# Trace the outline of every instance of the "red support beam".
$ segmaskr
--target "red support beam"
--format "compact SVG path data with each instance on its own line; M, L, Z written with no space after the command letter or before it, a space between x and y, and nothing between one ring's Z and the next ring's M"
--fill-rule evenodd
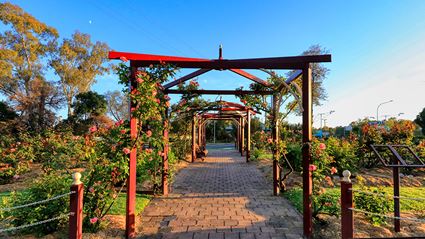
M164 85L164 88L167 89L168 89L179 84L196 77L205 73L211 70L212 69L200 69L198 70L180 78L176 80Z
M270 84L268 82L261 79L247 72L240 69L228 69L231 71L235 73L248 79L258 83L264 86L270 86Z
M136 190L136 183L137 151L136 147L133 147L130 152L129 167L129 175L127 181L127 196L126 219L126 238L135 238L136 235L135 230L135 218L136 214L135 212ZM132 140L136 139L138 134L137 123L137 119L131 113L136 109L136 105L130 100L130 136ZM135 80L135 73L136 69L132 67L132 71L130 81L130 87L137 88L137 83Z
M312 220L312 174L309 170L309 167L312 162L311 152L312 132L312 82L311 69L308 63L303 69L302 88L303 121L303 130L302 128L303 136L302 158L303 178L303 226L304 236L307 238L311 238L312 234L312 229L313 225Z
M146 67L155 64L167 63L181 68L198 68L222 70L227 69L262 69L260 68L269 69L302 69L305 64L315 62L331 62L331 55L311 55L301 56L279 57L263 58L241 59L228 60L224 59L220 60L213 60L196 58L192 58L169 56L165 56L146 54L142 54L119 52L109 52L109 59L120 59L120 57L124 57L130 61L131 66L138 67Z

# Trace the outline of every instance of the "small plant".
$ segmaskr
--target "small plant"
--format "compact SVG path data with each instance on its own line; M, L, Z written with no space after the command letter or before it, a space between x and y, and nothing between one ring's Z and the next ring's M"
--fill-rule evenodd
M70 175L48 174L36 181L31 187L24 191L11 193L11 198L3 199L2 207L6 208L26 204L51 198L63 194L68 193L72 180ZM60 198L44 203L31 206L8 211L0 211L1 218L5 221L9 221L10 226L18 226L25 225L67 214L69 211L69 196ZM34 232L39 235L44 235L56 231L67 224L68 219L65 216L64 218L36 226L20 230L20 233L25 233Z
M380 188L374 188L368 187L364 185L364 180L360 175L357 178L360 186L360 190L363 191L373 193L371 194L360 192L355 192L354 197L355 207L362 210L376 214L381 214L377 215L365 214L366 217L373 225L378 226L384 224L386 224L385 215L390 212L391 206L390 202L386 193ZM380 195L372 195L374 194L378 194Z

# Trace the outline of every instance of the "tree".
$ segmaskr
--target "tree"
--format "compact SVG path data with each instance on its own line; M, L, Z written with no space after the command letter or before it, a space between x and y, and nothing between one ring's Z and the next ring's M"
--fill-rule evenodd
M425 136L425 107L417 116L415 120L413 121L421 127L422 134L424 134Z
M54 69L56 74L60 77L60 81L63 93L66 99L68 110L68 117L72 116L72 103L75 96L80 93L88 91L93 83L95 83L95 77L103 74L109 71L109 69L105 64L109 49L107 44L101 42L91 43L90 35L81 33L77 31L72 35L71 39L64 39L61 45L57 50L50 64Z
M286 77L280 75L273 71L267 71L269 77L267 80L270 86L266 87L257 83L250 84L250 89L260 91L272 90L274 93L277 106L274 113L272 106L268 103L269 98L267 96L255 95L238 95L241 101L258 110L264 111L272 116L273 119L275 116L277 121L282 121L292 112L296 111L296 109L301 107L301 87L300 87L302 79L300 78L289 84L285 83ZM327 96L324 88L323 87L323 81L330 70L319 63L311 63L312 72L313 90L312 94L313 98L313 103L316 105L320 105L321 101L325 100ZM328 51L319 45L314 45L302 53L302 55L316 55L329 53ZM281 113L281 107L284 106L285 111Z
M129 99L128 99L119 91L110 91L106 92L105 96L107 103L107 110L108 112L116 121L128 119L129 117Z
M51 110L59 107L60 103L52 83L44 79L44 67L43 63L47 60L48 55L55 49L56 41L58 34L55 29L39 21L18 6L5 2L7 3L0 3L0 20L9 28L0 34L0 76L0 91L10 99L15 106L21 117L30 127L30 129L40 130L48 125L45 118L46 112L51 112Z
M104 96L92 91L87 91L89 92L80 93L75 97L76 99L72 106L74 110L75 116L80 120L87 120L92 119L98 116L105 114L107 109L107 103Z
M16 112L8 105L5 102L1 101L0 102L0 121L6 121L15 119L18 116Z

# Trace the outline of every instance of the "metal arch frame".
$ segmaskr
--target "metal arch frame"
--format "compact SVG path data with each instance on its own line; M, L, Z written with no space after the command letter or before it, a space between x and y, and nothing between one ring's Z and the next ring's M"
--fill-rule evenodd
M132 73L131 76L131 85L137 85L134 73L139 67L147 67L153 64L170 64L176 67L183 68L192 68L203 69L191 75L204 74L207 70L223 70L264 69L277 69L298 70L302 70L302 94L303 120L303 145L302 152L303 184L303 224L304 236L309 239L312 235L312 176L309 167L311 160L312 122L312 75L310 63L327 62L331 62L331 54L321 55L297 56L242 59L224 59L220 56L222 51L220 47L220 54L219 59L209 59L143 54L120 52L113 51L109 52L109 59L125 59L129 60ZM135 209L136 187L136 165L137 153L135 148L131 150L129 164L129 177L127 181L126 238L135 238ZM137 134L137 119L131 117L130 122L130 134L134 139ZM278 140L277 133L278 131L276 121L273 130L273 140ZM276 151L273 152L274 166L278 156ZM168 160L166 154L163 159L164 163ZM168 136L168 132L164 132L164 137ZM179 81L188 80L190 76L185 76L188 78ZM132 103L129 108L136 107ZM276 175L273 175L274 181L276 181ZM278 106L274 103L274 110ZM279 194L278 189L273 192ZM164 169L163 174L168 172ZM276 189L275 182L273 188Z

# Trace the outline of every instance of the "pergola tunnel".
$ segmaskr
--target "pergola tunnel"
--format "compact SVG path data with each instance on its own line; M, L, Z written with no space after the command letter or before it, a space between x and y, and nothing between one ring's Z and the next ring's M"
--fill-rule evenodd
M235 148L237 148L241 154L241 156L246 156L246 161L248 162L250 158L251 138L250 134L251 128L251 115L258 113L251 108L236 103L223 101L217 101L215 106L196 110L196 114L194 114L192 122L192 155L191 159L193 163L200 154L205 157L207 138L206 126L208 122L220 120L223 121L232 121L236 129L235 140Z
M312 234L312 175L309 169L312 159L311 152L312 130L312 78L311 63L331 62L331 55L316 55L283 57L238 59L231 60L223 59L220 48L219 59L206 59L120 52L113 51L109 52L109 59L120 59L125 58L130 61L131 74L130 85L137 86L135 72L139 69L159 64L168 64L181 69L198 69L191 73L162 86L164 95L190 93L202 95L272 95L273 111L278 112L279 108L275 90L269 88L268 82L248 73L243 69L268 70L294 70L294 73L285 81L288 83L301 77L302 81L302 143L303 207L303 232L305 237L310 238ZM232 120L237 127L236 140L236 145L242 156L245 150L246 161L250 160L250 138L251 116L257 113L252 108L231 102L219 101L215 106L193 110L192 121L192 162L197 158L197 153L206 148L206 122L213 120ZM266 87L265 91L235 90L194 90L190 91L171 88L212 70L228 70ZM129 176L127 182L126 238L132 238L136 237L135 227L136 170L137 151L135 147L130 151L129 166ZM168 195L168 131L164 130L163 134L165 145L162 160L162 192L164 196ZM273 194L278 196L280 188L278 179L280 178L278 161L280 156L278 150L273 150ZM133 139L137 138L138 128L138 123L136 118L131 115L130 124L130 134ZM273 142L277 143L279 139L279 132L277 120L275 116L271 126ZM130 109L137 107L131 104Z

